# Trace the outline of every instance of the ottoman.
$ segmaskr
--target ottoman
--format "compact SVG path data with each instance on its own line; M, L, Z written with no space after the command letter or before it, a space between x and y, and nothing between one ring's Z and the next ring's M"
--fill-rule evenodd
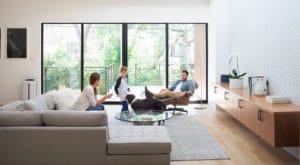
M120 164L124 165L128 164L129 165L141 164L146 165L169 165L170 163L171 141L166 128L162 126L110 126L109 128L107 156L107 164L116 165Z

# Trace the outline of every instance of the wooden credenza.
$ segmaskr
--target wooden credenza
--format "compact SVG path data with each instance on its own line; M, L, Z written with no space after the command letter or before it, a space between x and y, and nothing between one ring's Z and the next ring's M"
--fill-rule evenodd
M215 83L213 87L213 92L215 96L215 101L217 106L227 112L256 134L267 142L271 145L275 147L286 147L299 146L300 112L300 106L291 103L287 104L272 104L265 101L265 96L260 97L258 96L250 96L248 90L249 89L230 89L228 83Z

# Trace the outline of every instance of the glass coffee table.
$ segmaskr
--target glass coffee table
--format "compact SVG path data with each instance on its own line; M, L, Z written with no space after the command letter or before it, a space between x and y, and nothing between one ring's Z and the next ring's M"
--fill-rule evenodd
M127 121L132 122L137 125L145 125L152 124L156 122L158 122L158 125L164 124L165 122L165 120L169 119L174 115L170 112L164 111L146 110L137 110L135 111L131 110L127 112L118 112L115 117L115 118L123 121Z

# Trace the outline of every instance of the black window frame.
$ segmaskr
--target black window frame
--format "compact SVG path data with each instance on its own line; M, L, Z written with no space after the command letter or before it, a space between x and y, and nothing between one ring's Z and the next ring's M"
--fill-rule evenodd
M206 99L202 101L202 103L208 103L208 48L208 23L202 22L172 22L168 23L156 22L125 22L127 23L121 22L120 23L116 22L112 23L112 22L78 22L44 22L42 23L41 24L41 94L45 93L44 92L44 76L43 72L44 66L44 25L51 24L80 24L81 28L81 63L80 67L81 71L81 90L83 90L84 86L84 25L87 24L120 24L122 27L122 34L121 57L122 57L121 61L122 65L127 66L128 64L128 24L165 24L165 46L166 76L166 88L168 88L169 74L169 67L168 69L169 61L169 24L205 24L206 36L206 81ZM104 102L107 104L114 104L118 102L116 102ZM190 103L200 103L201 101L201 100L192 102Z

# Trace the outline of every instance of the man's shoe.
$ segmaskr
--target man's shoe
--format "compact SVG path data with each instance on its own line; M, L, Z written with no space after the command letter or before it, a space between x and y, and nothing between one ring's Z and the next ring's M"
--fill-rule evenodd
M145 93L146 99L153 99L153 93L148 90L146 86L145 87Z

